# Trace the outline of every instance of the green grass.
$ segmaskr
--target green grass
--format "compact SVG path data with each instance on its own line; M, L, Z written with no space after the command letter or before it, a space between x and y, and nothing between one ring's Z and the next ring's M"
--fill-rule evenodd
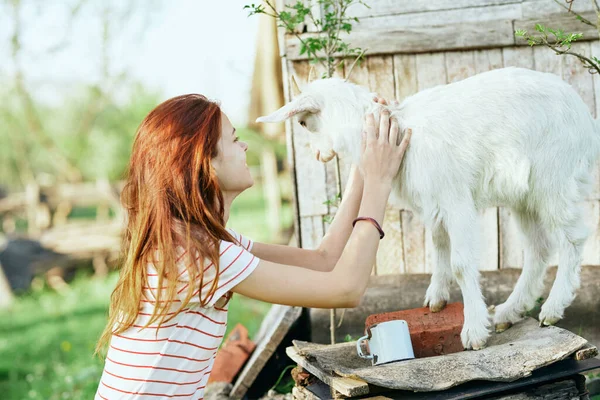
M117 278L117 273L112 273L105 279L94 279L88 276L78 276L64 295L45 288L34 290L19 297L12 311L0 313L0 398L5 400L38 399L92 399L97 387L102 370L102 361L92 356L96 341L105 326L109 297ZM248 328L251 338L255 335L268 308L268 304L235 295L230 305L228 331L239 321Z

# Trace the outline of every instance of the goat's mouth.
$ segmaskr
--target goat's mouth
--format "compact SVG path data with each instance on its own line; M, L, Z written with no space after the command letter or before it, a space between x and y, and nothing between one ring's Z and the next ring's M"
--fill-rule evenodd
M333 159L337 154L335 151L331 150L326 154L322 154L318 149L316 152L316 159L321 162L326 163Z

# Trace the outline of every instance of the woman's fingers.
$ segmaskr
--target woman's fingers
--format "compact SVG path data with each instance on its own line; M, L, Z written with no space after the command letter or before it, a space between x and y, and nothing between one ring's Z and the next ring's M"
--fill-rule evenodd
M407 128L401 142L399 148L401 158L404 154L409 144L412 134L412 130L411 128Z
M398 145L399 128L398 121L394 118L391 119L389 134L389 143L394 146Z
M384 109L380 112L379 135L378 139L382 142L387 142L389 141L390 119L390 115L389 111Z
M372 113L366 114L365 121L363 128L366 138L366 143L368 143L377 140L377 130L374 117Z

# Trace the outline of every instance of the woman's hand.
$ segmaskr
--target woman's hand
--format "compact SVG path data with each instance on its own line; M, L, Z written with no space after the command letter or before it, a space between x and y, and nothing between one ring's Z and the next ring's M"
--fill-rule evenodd
M386 183L390 183L397 173L409 143L412 133L411 128L407 129L401 141L398 140L399 134L398 122L395 118L390 119L390 111L384 108L380 114L379 124L376 124L373 114L367 114L364 121L363 128L362 153L360 163L360 168L365 180L371 179ZM384 104L384 100L380 99L379 103Z

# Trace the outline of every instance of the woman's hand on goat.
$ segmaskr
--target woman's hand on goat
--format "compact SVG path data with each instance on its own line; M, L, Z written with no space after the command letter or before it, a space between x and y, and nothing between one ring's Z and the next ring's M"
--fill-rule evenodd
M409 143L412 131L407 129L401 141L398 140L399 134L399 128L397 120L393 118L391 120L389 111L384 109L380 114L379 124L377 126L373 114L366 114L363 127L362 151L360 164L360 168L365 180L370 179L374 179L384 183L390 183L397 173Z

